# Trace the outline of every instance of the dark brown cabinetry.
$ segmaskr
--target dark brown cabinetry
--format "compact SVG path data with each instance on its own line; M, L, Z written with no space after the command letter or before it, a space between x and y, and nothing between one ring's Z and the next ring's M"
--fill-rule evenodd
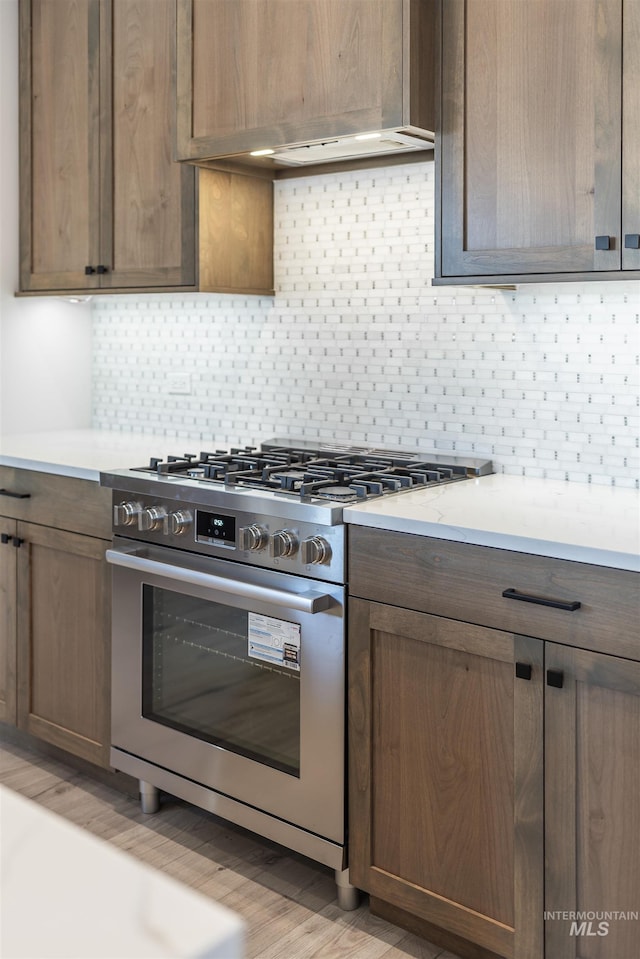
M384 130L420 134L434 130L435 99L433 92L435 20L433 0L243 0L238 4L223 0L178 0L177 88L178 92L177 154L180 159L195 161L247 153L252 150Z
M108 495L94 482L1 467L0 526L0 625L0 718L47 742L97 764L108 768L110 733L110 612L109 579L104 555L110 536L110 501Z
M462 940L509 959L542 959L545 950L556 959L605 955L593 946L598 924L571 931L571 922L551 914L635 910L640 890L640 867L634 852L640 841L640 824L635 813L640 773L640 693L639 576L634 573L357 527L350 528L350 644L349 648L350 868L352 882L370 893L372 908L391 919L396 914L432 939L443 929L444 943L464 954ZM606 955L633 956L640 925L632 920L608 923ZM560 601L560 608L503 596L507 588L531 598ZM385 576L381 580L376 558L385 555Z
M640 4L635 0L534 0L508 4L500 0L447 0L441 4L442 51L440 131L436 147L438 197L436 283L596 278L637 278L640 273Z
M195 171L172 162L173 97L172 72L176 0L20 0L21 99L21 291L28 292L182 288L195 285Z

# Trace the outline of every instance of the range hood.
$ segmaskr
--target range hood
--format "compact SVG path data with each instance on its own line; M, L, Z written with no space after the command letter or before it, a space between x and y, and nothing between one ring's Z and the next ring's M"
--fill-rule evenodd
M178 0L176 67L176 159L211 168L241 170L248 167L263 177L294 176L296 172L331 163L364 166L433 150L435 123L437 56L437 0L257 0L244 3L227 0Z
M434 144L428 133L421 135L410 134L392 131L384 131L379 133L372 133L334 138L315 143L288 146L273 150L258 150L251 153L254 158L265 157L277 166L299 166L374 157L433 149Z

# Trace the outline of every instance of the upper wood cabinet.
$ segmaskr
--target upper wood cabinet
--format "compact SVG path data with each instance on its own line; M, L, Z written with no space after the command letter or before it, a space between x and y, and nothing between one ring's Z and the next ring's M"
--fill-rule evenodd
M623 119L622 168L623 196L622 217L622 269L640 271L640 2L636 0L625 0L623 7Z
M21 100L21 292L44 293L192 290L273 294L273 185L266 179L226 171L198 179L193 167L173 161L175 102L174 87L176 0L20 0Z
M435 20L433 0L207 0L178 0L177 86L178 96L177 156L183 160L197 160L248 153L253 149L302 143L381 130L434 131L435 98L433 93Z
M436 148L437 176L437 224L436 283L632 278L640 277L640 4L637 0L533 0L511 3L500 0L447 0L441 3L441 113Z
M172 161L174 20L176 0L20 0L21 101L21 288L23 292L183 287L195 284L195 172Z

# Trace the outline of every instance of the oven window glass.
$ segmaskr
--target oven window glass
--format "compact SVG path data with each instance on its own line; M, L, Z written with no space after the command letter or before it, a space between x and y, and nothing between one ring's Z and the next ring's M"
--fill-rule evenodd
M144 584L143 591L143 716L295 776L300 776L300 673L287 667L248 656L249 612L232 607Z

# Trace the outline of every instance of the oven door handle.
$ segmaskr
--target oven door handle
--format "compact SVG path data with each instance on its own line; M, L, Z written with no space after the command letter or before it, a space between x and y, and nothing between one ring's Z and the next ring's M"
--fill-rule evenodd
M224 577L149 559L132 552L121 552L110 548L105 554L108 563L140 572L160 575L173 580L193 585L216 589L235 596L266 602L271 604L312 614L326 610L332 603L333 599L331 595L310 591L298 593L247 583Z

